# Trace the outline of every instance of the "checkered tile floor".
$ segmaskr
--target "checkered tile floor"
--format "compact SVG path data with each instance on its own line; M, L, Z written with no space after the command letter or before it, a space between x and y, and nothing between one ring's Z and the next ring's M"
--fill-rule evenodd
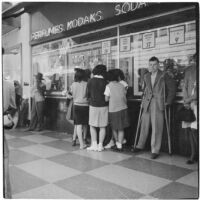
M49 131L44 131L39 133L33 132L27 132L19 130L5 132L10 151L10 172L13 198L56 199L149 199L173 199L194 198L198 198L198 165L185 165L187 158L174 155L170 156L163 154L156 160L151 160L149 152L140 153L135 155L129 152L118 153L110 150L99 152L89 152L86 150L79 150L78 146L72 148L71 141L71 135Z

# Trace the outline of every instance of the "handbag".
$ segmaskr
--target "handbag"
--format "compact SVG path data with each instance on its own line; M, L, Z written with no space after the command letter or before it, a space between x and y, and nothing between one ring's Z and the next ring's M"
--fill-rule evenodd
M184 106L182 106L178 112L177 115L178 120L181 121L187 122L191 123L195 121L196 119L195 115L192 109L191 108L187 108Z
M12 115L6 114L3 116L3 127L6 129L12 129L12 128L14 125L13 118L10 116Z
M71 99L68 106L66 117L67 120L73 120L73 100Z

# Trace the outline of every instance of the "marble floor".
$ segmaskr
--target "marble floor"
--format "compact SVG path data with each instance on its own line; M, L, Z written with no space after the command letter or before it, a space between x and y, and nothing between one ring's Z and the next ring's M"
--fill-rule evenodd
M151 161L149 152L143 152L136 154L126 151L122 153L115 152L111 150L107 150L102 152L89 152L86 150L79 150L79 146L72 147L71 142L71 136L66 133L55 132L46 130L42 132L27 132L23 130L17 129L13 131L6 131L5 134L8 142L10 153L10 175L13 198L34 199L185 199L198 198L198 164L188 165L186 163L187 158L175 155L170 156L162 152L159 158Z

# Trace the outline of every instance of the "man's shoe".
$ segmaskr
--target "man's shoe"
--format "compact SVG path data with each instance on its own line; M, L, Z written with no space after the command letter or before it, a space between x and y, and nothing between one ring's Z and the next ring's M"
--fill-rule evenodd
M151 154L151 159L156 159L159 155L160 154L154 153Z
M29 129L25 129L24 132L33 131L34 131L34 129L28 128Z
M199 156L197 154L194 158L194 161L198 162L199 160Z
M43 130L41 129L35 129L35 131L39 132Z
M194 160L189 160L185 163L190 164L194 164Z
M137 148L133 148L132 147L131 152L136 153L140 152L141 151L143 150L138 148Z

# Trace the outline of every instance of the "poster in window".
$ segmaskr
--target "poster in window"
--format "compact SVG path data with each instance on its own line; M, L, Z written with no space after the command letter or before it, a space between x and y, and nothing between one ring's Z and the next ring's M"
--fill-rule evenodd
M143 34L142 44L142 48L145 49L154 48L155 46L155 32L150 32Z
M120 38L120 50L121 52L130 51L131 47L130 49L131 45L129 44L131 44L130 40L130 36L128 37L126 37Z
M110 53L111 49L111 42L109 41L106 41L102 42L102 54L106 54Z
M183 26L177 26L179 27L174 27L169 29L169 41L170 45L179 44L184 43L185 41L185 27Z

